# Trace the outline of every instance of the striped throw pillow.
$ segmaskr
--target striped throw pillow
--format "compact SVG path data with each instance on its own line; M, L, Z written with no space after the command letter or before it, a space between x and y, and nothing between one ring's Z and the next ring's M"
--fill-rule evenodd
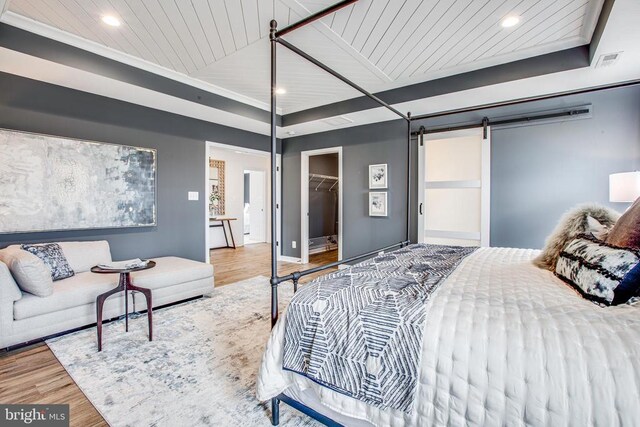
M569 243L560 254L555 271L556 276L573 286L582 296L597 303L608 305L616 305L625 303L640 291L640 251L634 249L622 248L609 245L589 235L581 235Z

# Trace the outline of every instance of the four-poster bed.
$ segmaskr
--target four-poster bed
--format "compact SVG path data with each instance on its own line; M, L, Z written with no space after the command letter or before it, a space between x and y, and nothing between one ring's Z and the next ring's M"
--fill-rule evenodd
M278 285L284 282L291 281L296 292L299 281L302 277L340 265L376 255L381 252L406 246L410 243L411 216L410 212L411 198L411 113L404 114L379 98L282 38L285 35L293 31L356 2L358 0L345 0L318 12L281 30L277 30L277 23L274 19L270 23L271 75L271 168L271 208L272 212L271 221L271 326L275 326L279 316L278 295ZM276 193L277 189L275 176L276 172L277 140L276 131L277 44L283 46L332 75L382 106L391 111L407 122L407 204L406 233L405 240L395 244L359 255L321 266L297 272L284 276L278 276L277 265L277 254ZM312 417L330 426L331 420L289 397L283 395L272 399L272 423L276 426L279 422L279 402L283 401Z
M575 296L547 271L537 270L529 261L538 253L532 250L488 248L473 250L437 245L410 245L411 213L411 143L414 135L421 144L426 134L453 128L424 129L412 133L411 122L439 116L566 95L558 94L448 112L415 116L401 112L282 38L291 32L357 1L349 0L340 2L279 31L274 19L270 25L271 71L271 222L271 327L275 328L266 350L258 383L258 395L271 400L272 425L279 424L279 405L282 401L326 425L423 425L446 424L502 425L530 420L532 424L561 424L571 420L578 424L593 422L583 404L566 404L565 388L545 388L545 381L540 379L538 352L514 352L509 344L536 349L531 333L553 327L553 339L541 344L559 347L556 352L545 353L544 370L549 363L562 384L593 400L591 383L565 366L575 356L572 344L595 334L606 349L608 339L619 340L627 331L629 323L639 323L628 310L609 316L593 313L590 302L572 301L571 313L553 316L558 311L557 302ZM319 67L407 122L407 172L406 237L401 242L329 264L280 276L277 271L276 200L276 48L278 44ZM317 322L327 303L309 295L314 293L327 295L337 287L365 298L376 280L388 279L386 295L394 298L411 287L419 302L409 310L414 319L400 319L404 326L419 332L405 335L392 327L383 333L402 337L403 341L415 341L412 355L399 347L412 366L401 372L379 360L366 360L366 372L351 372L332 365L331 372L310 373L305 370L327 354L320 355L305 342L308 325L303 325L307 314ZM298 335L286 333L284 322L279 322L278 285L291 281L295 292L302 277L343 264L373 257L374 261L365 261L317 280L297 294L296 312L287 312L286 317L293 322ZM610 370L608 362L593 362L588 351L578 357L588 372L605 371L620 382L606 387L615 402L609 402L623 414L612 411L598 415L604 426L612 420L632 420L639 413L635 405L618 399L630 388L629 383ZM574 108L566 111L491 122L496 125L586 114L590 109ZM381 383L369 384L366 391L350 389L350 382L366 381L370 371L376 373L387 369L385 381L393 385L390 390ZM296 360L286 353L286 340L295 341L306 353ZM504 332L505 338L493 343L495 352L487 352L486 338L495 330ZM334 336L336 331L325 325L314 325L312 341L328 332ZM402 383L398 378L404 378L414 386L399 396L392 389ZM464 124L455 128L484 127L486 133L490 120L485 117L481 123ZM508 364L494 354L510 354L515 362ZM510 327L522 329L516 338L507 339ZM433 301L430 297L443 281L447 284ZM358 347L347 341L339 343L353 353ZM574 321L589 318L598 318L599 325ZM425 323L423 308L429 301L430 318ZM537 287L545 293L533 299L529 293ZM529 318L531 304L538 304L536 316ZM365 283L356 283L354 277L366 277ZM455 315L468 312L462 323ZM455 382L466 375L469 384ZM373 336L364 331L363 343ZM477 353L471 360L467 346ZM379 253L397 249L388 256ZM529 387L520 387L525 380L530 382ZM487 395L477 394L476 390L486 390ZM371 323L371 317L357 320ZM365 354L373 347L369 340ZM638 367L625 359L626 366ZM316 398L305 395L309 389ZM620 358L610 353L608 359ZM570 318L566 324L559 321Z

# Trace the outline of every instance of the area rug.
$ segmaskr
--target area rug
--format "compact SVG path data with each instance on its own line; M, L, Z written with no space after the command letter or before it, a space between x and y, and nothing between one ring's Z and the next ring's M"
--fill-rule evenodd
M105 325L103 331L103 352L97 352L95 327L46 341L48 346L94 406L111 426L270 426L268 404L259 403L255 396L255 384L262 355L270 330L270 288L267 277L257 277L216 289L210 297L154 311L154 342L148 342L146 315L129 321L129 332L125 333L123 319ZM314 426L320 424L281 403L281 426ZM291 286L282 285L280 289L281 307L288 303L292 295Z

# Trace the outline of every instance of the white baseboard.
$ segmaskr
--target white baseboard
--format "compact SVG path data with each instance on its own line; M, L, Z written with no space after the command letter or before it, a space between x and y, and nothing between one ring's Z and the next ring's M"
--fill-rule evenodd
M278 261L282 261L284 262L301 264L301 258L292 257L286 256L280 256L282 255L278 256Z

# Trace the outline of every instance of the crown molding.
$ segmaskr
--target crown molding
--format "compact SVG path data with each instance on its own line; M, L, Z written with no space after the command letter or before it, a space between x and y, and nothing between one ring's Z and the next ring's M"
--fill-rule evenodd
M1 22L44 37L84 50L109 59L200 89L221 96L267 111L271 110L269 104L224 88L196 79L184 74L133 56L103 45L31 19L7 10L0 18ZM278 109L277 114L283 113ZM0 6L2 1L9 0L0 0Z

